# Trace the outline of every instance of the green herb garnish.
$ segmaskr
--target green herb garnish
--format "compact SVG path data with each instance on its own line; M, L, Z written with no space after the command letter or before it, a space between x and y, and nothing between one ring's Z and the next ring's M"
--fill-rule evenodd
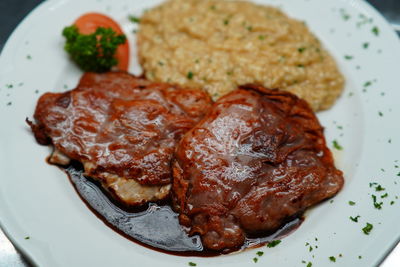
M366 225L363 229L362 227L362 231L365 233L363 234L369 235L373 228L373 225L369 223L366 223Z
M365 82L363 86L366 87L370 86L371 84L372 86L372 82L370 81L366 81L368 82Z
M350 206L354 206L356 203L353 201L349 201L348 203Z
M350 19L352 17L345 11L347 10L341 9L340 8L340 12L343 19L344 20L346 21Z
M118 64L118 60L114 57L118 46L126 42L126 38L124 34L118 35L113 29L100 27L92 34L80 34L76 26L72 25L64 28L62 35L67 39L64 48L69 54L72 60L84 71L99 72L105 72L110 70L114 66Z
M352 57L354 56L346 55L343 57L347 60L351 60L354 58Z
M193 72L189 71L187 74L187 78L190 80L192 80L194 75Z
M372 195L373 203L375 208L380 210L381 209L382 209L383 202L377 202L377 197L374 195Z
M298 52L301 53L302 53L307 49L304 47L300 47L299 49L298 47Z
M256 254L260 257L265 253L262 251L257 251Z
M378 27L376 26L374 26L371 31L372 31L373 34L377 36L379 35L380 31Z
M197 266L197 264L193 262L188 262L188 266Z
M136 17L137 16L130 15L129 18L130 21L134 23L140 23L140 18Z
M354 217L351 216L349 217L351 221L352 220L354 222L358 222L358 219L362 216L358 215Z
M370 188L376 185L379 185L375 182L370 182L369 185Z
M378 193L379 191L383 191L386 189L384 188L380 185L378 184L375 188L375 189Z
M254 257L253 259L254 263L257 263L258 262L258 258Z
M281 240L274 240L270 242L267 244L268 249L269 248L272 248L276 246L281 243Z
M343 150L343 147L339 144L337 140L333 140L333 147L338 150Z
M350 19L350 15L346 14L344 14L343 13L342 18L346 21Z
M329 259L330 261L335 262L336 262L336 258L334 256L330 256Z

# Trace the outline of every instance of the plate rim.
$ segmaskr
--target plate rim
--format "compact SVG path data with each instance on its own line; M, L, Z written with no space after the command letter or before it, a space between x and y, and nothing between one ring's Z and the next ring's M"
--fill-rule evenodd
M47 8L55 4L65 1L66 0L48 0L40 3L33 9L19 22L17 26L10 35L4 45L0 53L0 59L2 59L6 53L10 49L9 47L18 36L23 28L28 26L31 19L33 19L40 14L45 12ZM36 256L31 254L31 251L28 250L21 240L14 237L9 227L7 227L7 219L0 217L0 228L4 233L6 237L10 240L13 245L23 256L26 259L35 266L39 266L46 263L39 262ZM390 23L386 19L377 9L365 0L352 0L352 2L359 4L365 8L374 18L379 17L390 30L391 34L397 37L396 31L392 28ZM397 236L396 241L392 243L387 245L385 250L385 254L376 257L374 264L378 265L382 263L388 255L396 246L400 241L400 232ZM400 38L397 38L397 44L400 48ZM345 0L341 1L345 3Z

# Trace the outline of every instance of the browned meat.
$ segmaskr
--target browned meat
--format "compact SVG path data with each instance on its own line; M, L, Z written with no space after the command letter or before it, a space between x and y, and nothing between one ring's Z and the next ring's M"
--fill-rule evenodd
M194 126L205 114L211 105L211 101L207 94L197 90L183 90L167 84L153 83L122 72L112 72L103 74L85 73L76 89L63 93L46 93L39 99L34 116L37 124L32 124L32 128L39 143L44 144L52 143L56 150L51 161L64 164L68 163L68 159L78 160L84 164L86 175L99 179L108 190L112 191L123 201L128 204L139 204L145 201L163 198L168 194L170 188L171 174L170 163L174 149L181 136Z
M247 86L234 91L217 101L208 115L183 137L178 147L173 165L174 180L173 185L174 207L180 214L180 222L190 228L190 234L201 234L204 247L215 250L233 249L242 245L246 235L266 233L278 229L289 218L300 214L304 209L336 194L343 186L343 173L335 168L331 153L326 146L322 127L306 102L289 93L255 86Z

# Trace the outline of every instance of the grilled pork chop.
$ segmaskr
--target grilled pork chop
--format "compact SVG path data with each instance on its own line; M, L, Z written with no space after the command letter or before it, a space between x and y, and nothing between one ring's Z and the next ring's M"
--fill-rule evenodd
M326 146L322 128L314 114L306 102L287 92L271 90L256 86L245 86L219 99L206 117L183 137L178 146L173 165L173 193L174 207L180 214L180 223L190 228L190 234L201 234L204 247L215 250L227 250L239 247L243 244L246 235L265 233L273 231L283 225L288 219L300 214L307 208L336 194L342 187L344 182L342 172L336 169L331 153Z
M67 165L71 159L82 162L86 175L101 181L102 185L116 197L127 205L138 205L148 201L153 201L165 198L169 193L171 185L171 169L170 164L175 147L181 136L194 126L205 114L211 105L211 101L208 95L199 90L184 90L167 84L155 83L120 72L111 72L103 74L85 73L76 89L62 93L46 93L39 99L34 116L36 123L30 123L38 143L45 145L50 144L54 145L55 151L50 159L51 162L63 165Z

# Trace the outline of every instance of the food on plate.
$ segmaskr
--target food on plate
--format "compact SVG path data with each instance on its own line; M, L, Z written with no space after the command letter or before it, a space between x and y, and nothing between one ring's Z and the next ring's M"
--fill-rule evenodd
M66 39L65 49L69 54L72 60L84 71L101 72L109 71L113 67L123 71L127 71L129 66L129 43L118 24L110 18L102 14L96 13L87 13L77 19L72 26L65 27L62 34Z
M184 133L191 129L205 114L212 104L208 95L200 90L185 90L166 84L150 82L123 72L109 72L103 74L85 73L76 89L62 93L46 93L39 98L34 116L35 122L30 124L38 142L44 145L53 144L55 151L48 161L62 165L68 165L73 160L82 162L86 175L100 181L104 188L109 191L125 205L137 205L166 198L170 192L171 174L170 163L176 144Z
M96 13L88 13L77 19L73 25L64 29L63 34L67 41L65 47L71 58L86 72L75 89L61 93L46 93L40 97L34 115L35 122L28 121L39 143L55 147L48 162L65 166L77 190L104 219L124 233L134 238L138 232L152 233L154 225L169 224L161 229L170 229L166 235L160 234L155 237L141 236L137 239L164 249L174 243L177 250L198 251L202 246L208 251L229 252L240 248L253 237L261 238L277 231L286 232L285 224L302 215L305 209L335 195L343 187L343 173L335 167L333 157L326 145L322 127L313 112L331 107L343 89L344 80L333 59L304 23L290 18L278 9L242 1L212 0L170 0L148 11L139 19L132 17L133 21L140 22L138 37L139 58L144 70L143 78L127 74L129 63L129 45L119 25L109 17ZM130 208L158 201L171 206L164 209L165 221L142 225L130 232L112 220L128 222L127 213L118 212L118 219L101 204L92 204L104 195L101 190L93 191L96 195L88 199L87 180L75 167L74 162L80 162L85 176L95 179L123 206ZM110 69L126 70L122 72L109 72ZM136 218L147 215L135 213ZM176 242L169 242L171 235Z
M335 195L342 187L344 182L342 172L335 168L332 155L326 145L322 127L308 104L291 93L266 89L260 86L250 85L241 87L218 100L204 119L184 135L178 146L173 163L173 201L175 210L180 213L180 223L190 228L190 234L201 234L203 244L207 249L218 250L237 248L243 245L246 235L255 235L274 231L295 216L299 215L307 208Z
M242 85L249 83L260 84L267 88L275 88L291 92L308 102L314 111L329 109L343 90L344 79L338 69L334 60L303 22L290 18L277 8L270 7L242 1L210 0L169 0L158 6L145 12L141 18L138 34L138 55L146 76L149 80L176 84L194 88L204 88L215 100Z

